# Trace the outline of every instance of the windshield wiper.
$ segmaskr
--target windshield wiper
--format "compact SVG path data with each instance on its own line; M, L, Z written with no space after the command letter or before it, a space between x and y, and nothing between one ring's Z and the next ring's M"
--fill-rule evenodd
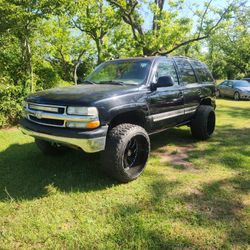
M100 84L98 83L102 84L106 84L119 85L123 85L126 83L119 81L115 81L112 80L108 81L101 81L97 83Z

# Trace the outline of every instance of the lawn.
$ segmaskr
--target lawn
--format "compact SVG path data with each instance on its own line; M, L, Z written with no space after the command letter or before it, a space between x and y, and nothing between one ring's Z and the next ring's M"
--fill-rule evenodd
M175 249L184 248L209 249L222 248L246 249L250 247L250 102L244 101L217 100L217 127L214 135L209 141L199 142L192 139L188 127L176 128L151 137L152 145L152 153L146 169L142 176L137 180L128 184L119 184L102 174L97 168L100 163L99 155L85 155L77 151L71 151L62 157L46 157L41 154L30 137L24 135L16 129L0 130L0 249L37 249L41 248L58 249Z

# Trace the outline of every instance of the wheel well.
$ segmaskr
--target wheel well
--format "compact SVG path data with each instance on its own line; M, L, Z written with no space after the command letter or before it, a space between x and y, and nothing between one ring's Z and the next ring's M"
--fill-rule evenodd
M210 98L205 98L207 99L202 100L200 104L201 105L206 105L213 106L212 101Z
M128 123L138 125L144 128L145 128L146 124L146 121L144 113L141 111L130 111L118 115L113 118L109 124L109 128L112 128L120 124L124 123Z

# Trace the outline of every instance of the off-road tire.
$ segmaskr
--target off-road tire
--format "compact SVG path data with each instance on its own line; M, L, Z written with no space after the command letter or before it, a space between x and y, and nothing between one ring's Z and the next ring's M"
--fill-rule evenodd
M214 131L215 127L216 119L215 112L213 107L208 105L202 105L200 106L199 106L192 121L191 122L191 130L192 136L196 139L201 140L205 140L209 138L210 138Z
M103 168L108 175L123 183L126 183L136 179L143 171L146 165L148 158L150 150L150 140L148 135L146 131L141 127L136 125L125 123L112 128L109 132L107 137L106 146L105 150L102 155L103 159ZM138 149L134 162L134 166L131 166L131 168L128 168L128 158L131 156L128 156L129 151L127 151L129 146L132 141L135 141L136 145L136 149Z
M35 142L38 147L41 151L43 153L46 155L61 155L65 153L68 149L69 148L60 145L54 144L50 142L43 140L39 139L35 139Z

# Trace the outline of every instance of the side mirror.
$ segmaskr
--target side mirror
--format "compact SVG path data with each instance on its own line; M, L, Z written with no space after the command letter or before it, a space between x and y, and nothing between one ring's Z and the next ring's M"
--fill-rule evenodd
M169 87L174 85L174 82L171 76L163 76L159 77L156 84L155 85L156 88L163 87Z

